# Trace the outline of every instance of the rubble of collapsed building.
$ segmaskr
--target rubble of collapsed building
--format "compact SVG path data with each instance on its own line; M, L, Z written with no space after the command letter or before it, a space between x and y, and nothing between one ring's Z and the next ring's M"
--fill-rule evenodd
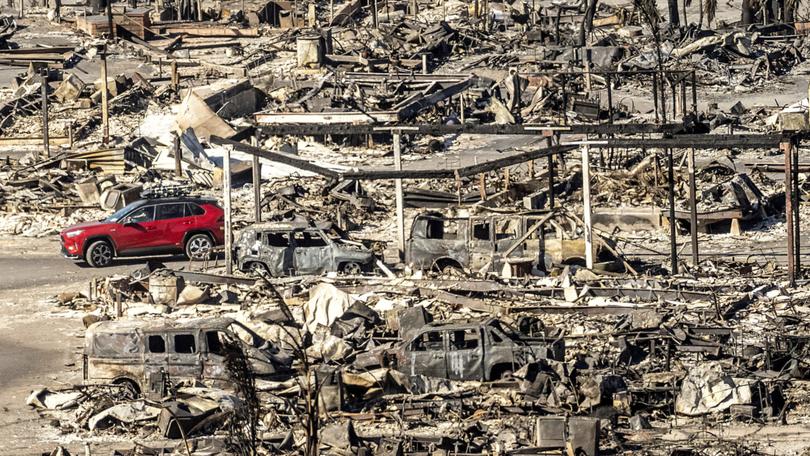
M696 2L700 17L661 16L654 2L639 0L621 6L597 2L380 0L232 2L56 2L25 6L0 19L0 65L19 69L0 106L0 234L52 238L67 226L101 219L139 199L191 195L217 199L224 207L225 244L174 269L153 258L128 274L105 275L103 268L82 292L54 296L54 311L84 321L84 346L75 353L82 382L37 389L26 400L71 443L120 442L114 454L586 454L789 454L763 439L720 437L720 431L746 426L779 427L808 422L809 294L802 266L807 164L799 160L801 141L810 129L807 98L788 106L734 104L724 112L716 102L730 96L777 91L786 77L805 74L809 24L793 19L795 3L748 5L740 22L716 18L717 2ZM36 42L58 29L56 41Z

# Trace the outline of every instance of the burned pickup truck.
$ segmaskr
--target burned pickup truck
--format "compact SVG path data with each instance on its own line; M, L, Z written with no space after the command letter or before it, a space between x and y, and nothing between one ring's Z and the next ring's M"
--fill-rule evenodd
M352 275L356 275L373 269L374 253L359 243L327 235L322 228L303 223L285 222L276 222L253 225L241 231L239 238L235 244L234 253L239 269L245 272L268 273L274 277L299 274L320 274L324 272L337 271Z
M390 366L410 376L420 375L457 380L467 380L490 381L508 377L516 370L525 365L540 359L548 359L563 361L565 348L564 339L560 337L536 337L526 338L497 319L490 318L482 321L477 321L442 323L431 323L418 330L396 347L387 351L385 358Z
M231 382L226 368L227 344L238 344L257 375L270 375L287 371L292 363L292 357L274 346L237 321L227 318L208 318L185 321L161 320L151 322L132 320L101 321L90 326L86 331L82 370L84 384L115 384L127 387L135 394L142 394L149 398L162 397L169 382L173 383L202 381L214 384Z
M406 244L406 263L417 269L427 270L432 269L447 273L456 271L477 272L483 269L500 273L506 265L527 269L534 267L547 270L554 265L567 264L585 265L585 241L577 220L564 212L513 214L492 214L461 216L445 216L441 213L429 212L416 216L413 221L410 236ZM602 262L594 267L604 269L612 269L620 264L605 246L601 239L594 239L594 258Z

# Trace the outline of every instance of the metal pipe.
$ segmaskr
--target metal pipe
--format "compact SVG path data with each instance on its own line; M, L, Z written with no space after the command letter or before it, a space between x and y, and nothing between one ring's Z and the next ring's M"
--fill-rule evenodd
M547 196L548 204L549 209L553 209L555 204L554 197L554 161L553 154L549 154L547 158L548 178L548 192ZM552 137L548 136L546 139L547 147L551 148L553 143L552 141Z
M224 210L224 228L226 275L232 275L232 265L233 261L232 254L232 246L233 242L232 231L232 216L231 193L231 175L230 156L232 146L225 146L223 149L223 188Z
M398 251L400 259L404 259L405 247L404 212L404 200L402 179L395 179L397 230ZM401 154L401 135L398 131L393 134L394 158L394 162L395 170L399 171L402 169Z
M670 241L670 252L671 270L673 275L678 274L678 263L676 239L675 197L674 174L674 161L672 148L667 148L668 162L668 191L669 207Z
M697 266L699 263L698 240L697 223L696 190L695 171L695 149L690 147L688 155L689 189L690 213L690 231L691 239L692 261L693 266Z
M590 170L589 157L590 145L586 144L581 147L582 157L582 167L583 211L584 234L585 240L585 251L586 267L593 270L593 264L594 260L593 256L592 235L591 210L590 177Z
M254 217L255 223L260 223L262 218L261 213L261 202L262 198L261 185L261 163L258 155L252 155L252 179L254 194ZM260 131L257 131L255 136L250 139L254 147L258 147Z
M801 230L800 223L800 216L799 205L801 197L801 194L799 190L799 173L798 169L799 165L799 149L797 143L792 143L791 149L793 153L792 159L793 171L792 169L793 187L793 194L794 198L792 198L794 219L794 238L795 260L796 276L801 277L802 268L801 267L801 257L800 253L801 249L801 238L800 234Z
M796 283L795 253L794 244L795 240L794 235L793 198L793 179L792 174L793 174L791 142L784 142L780 144L780 150L784 153L785 165L785 212L787 236L787 247L788 275L790 287L795 287Z
M101 62L101 75L102 85L101 89L102 93L102 143L106 145L109 141L109 125L108 84L108 80L106 56L106 46L105 44L100 54Z

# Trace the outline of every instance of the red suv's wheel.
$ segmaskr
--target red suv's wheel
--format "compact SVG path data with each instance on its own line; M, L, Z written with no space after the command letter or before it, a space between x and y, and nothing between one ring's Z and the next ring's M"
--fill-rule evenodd
M98 268L99 267L106 267L112 262L113 256L113 250L108 241L100 240L92 243L88 248L85 255L85 259L90 266Z
M185 245L185 254L190 259L202 259L210 256L214 246L213 242L209 236L205 234L195 234L188 238Z

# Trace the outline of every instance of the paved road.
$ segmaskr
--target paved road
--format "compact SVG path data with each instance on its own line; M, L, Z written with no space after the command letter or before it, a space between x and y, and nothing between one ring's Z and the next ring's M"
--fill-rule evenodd
M144 258L116 262L112 267L101 269L90 268L61 257L57 239L33 239L0 237L0 455L11 454L17 455L46 453L54 448L59 437L54 428L27 406L25 400L30 391L38 387L58 387L62 383L80 382L80 364L78 360L82 349L84 329L81 320L82 312L68 312L48 302L48 298L63 291L80 291L85 289L90 279L116 273L128 273L145 263ZM178 268L188 264L180 257L161 257L161 261L168 266ZM72 451L81 449L68 447Z

